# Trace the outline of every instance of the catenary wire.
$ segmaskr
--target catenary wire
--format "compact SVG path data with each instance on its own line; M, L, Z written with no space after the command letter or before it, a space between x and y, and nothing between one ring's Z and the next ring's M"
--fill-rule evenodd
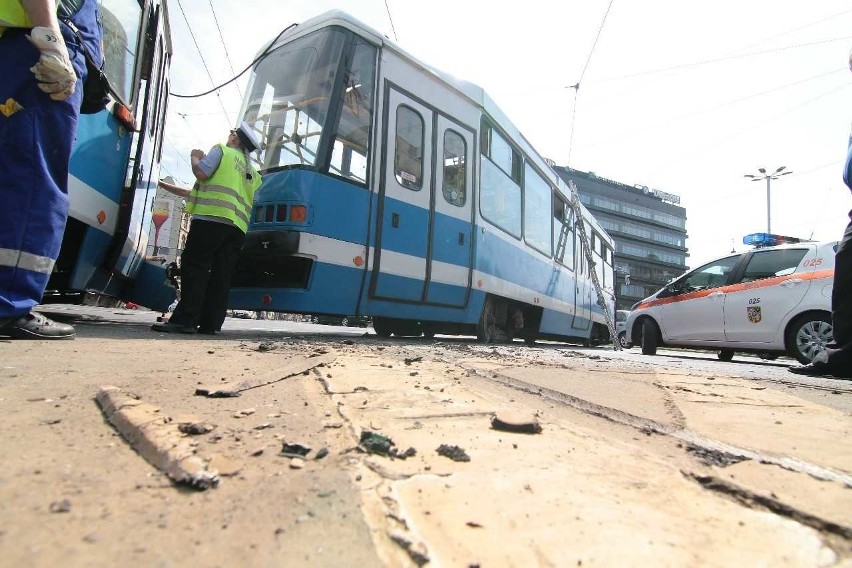
M297 25L295 22L283 29L267 47L239 73L230 79L217 86L203 92L189 95L170 92L169 95L177 98L198 98L210 94L235 81L250 69L257 63L282 46L272 48L283 34Z
M568 88L574 89L574 98L572 112L567 165L571 163L571 159L573 146L574 131L579 90L584 76L587 70L610 11L614 0L610 0L606 11L604 15L584 66L579 79L576 84Z
M852 13L852 9L848 9L820 19L773 35L746 46L741 47L736 51L740 51L747 49L766 43L772 40L813 26L824 22L833 20L848 13Z
M395 41L399 42L398 38L393 21L391 14L391 12L387 0L384 0L392 31L393 32Z
M232 74L235 73L234 67L229 55L229 51L228 51L224 36L216 15L216 12L213 5L212 0L208 0L214 20L216 26L222 43L225 54L225 56ZM235 86L239 94L242 100L243 95L241 89L237 83Z
M696 116L716 111L729 106L763 96L776 94L782 90L846 71L847 67L842 67L834 70L825 72L779 86L774 86L770 88L721 103L712 107L697 110L674 117L670 119L640 126L636 128L622 133L622 141L625 137L630 138L637 134L645 134L656 129L674 124L683 120ZM609 143L609 139L601 139L599 141L586 144L586 148L590 148Z
M798 44L736 55L726 56L689 63L676 65L668 67L649 70L621 76L602 79L592 82L596 85L605 83L623 80L671 71L677 71L696 67L739 59L764 55L795 49L806 47L810 47L852 39L852 36L840 37Z
M177 3L186 23L187 28L199 54L202 64L212 84L215 85L215 82L205 60L189 21L181 3L181 0L177 0ZM223 112L226 121L230 125L230 117L220 97L217 92L217 98Z

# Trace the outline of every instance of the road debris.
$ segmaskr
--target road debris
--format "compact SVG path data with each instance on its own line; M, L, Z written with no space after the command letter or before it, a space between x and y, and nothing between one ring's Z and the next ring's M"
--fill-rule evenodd
M399 452L395 447L393 440L386 436L367 430L363 430L360 437L360 441L357 448L365 453L376 454L395 459L401 459L403 460L416 455L416 451L412 446L403 452Z
M51 513L65 513L70 512L71 508L71 502L67 499L63 499L63 500L50 503L49 509Z
M422 361L422 356L416 356L418 357L409 358L405 358L404 360L404 364L406 365L410 365L413 363Z
M325 457L329 454L329 452L328 448L324 447L323 446L317 453L314 459L317 460L323 459Z
M463 448L453 445L441 444L436 450L438 454L457 462L469 462L470 458Z
M233 415L234 418L243 418L251 415L255 413L257 409L253 408L246 408L248 409L243 409L236 412Z
M161 413L159 408L131 397L115 386L104 386L99 390L96 399L107 419L130 445L147 461L177 483L184 483L198 489L206 489L218 485L219 479L218 472L208 466L202 458L195 454L194 443L178 429L178 425Z
M294 356L277 368L275 372L265 376L249 378L230 383L196 388L195 394L210 397L238 397L240 392L250 389L275 383L294 376L307 374L313 368L330 365L336 357L334 354L322 354L318 352L307 356Z
M302 457L306 456L310 453L311 449L310 447L302 444L296 443L288 443L284 442L282 449L282 455L289 457Z
M744 461L750 460L747 457L739 456L726 452L697 446L691 444L686 447L686 451L700 459L703 464L710 466L716 466L722 468Z
M491 420L492 428L498 430L519 433L525 433L536 434L542 432L542 428L538 421L537 415L528 415L505 411L501 411L494 415Z
M201 435L206 434L212 431L217 427L213 424L194 417L179 417L174 421L177 423L179 431L189 435Z

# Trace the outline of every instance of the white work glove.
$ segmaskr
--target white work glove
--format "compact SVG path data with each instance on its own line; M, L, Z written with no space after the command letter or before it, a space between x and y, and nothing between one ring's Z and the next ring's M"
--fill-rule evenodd
M30 69L38 82L38 87L54 100L60 101L64 100L74 93L77 78L69 58L68 51L61 33L54 29L47 27L33 27L27 38L41 53L39 61Z

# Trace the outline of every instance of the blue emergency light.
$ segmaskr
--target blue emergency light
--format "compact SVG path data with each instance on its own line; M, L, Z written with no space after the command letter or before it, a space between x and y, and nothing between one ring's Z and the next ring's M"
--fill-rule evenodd
M756 247L777 246L775 245L798 243L802 241L802 240L798 238L766 233L753 233L743 237L743 243L746 245L751 245Z

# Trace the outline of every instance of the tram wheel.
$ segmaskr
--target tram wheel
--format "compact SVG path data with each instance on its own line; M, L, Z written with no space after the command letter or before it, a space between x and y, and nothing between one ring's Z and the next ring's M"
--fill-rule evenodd
M378 337L387 338L391 337L392 329L388 321L383 318L375 317L377 318L373 318L373 327Z
M494 300L489 296L485 301L479 323L477 325L477 341L484 343L494 343L497 333L497 325L496 308Z

